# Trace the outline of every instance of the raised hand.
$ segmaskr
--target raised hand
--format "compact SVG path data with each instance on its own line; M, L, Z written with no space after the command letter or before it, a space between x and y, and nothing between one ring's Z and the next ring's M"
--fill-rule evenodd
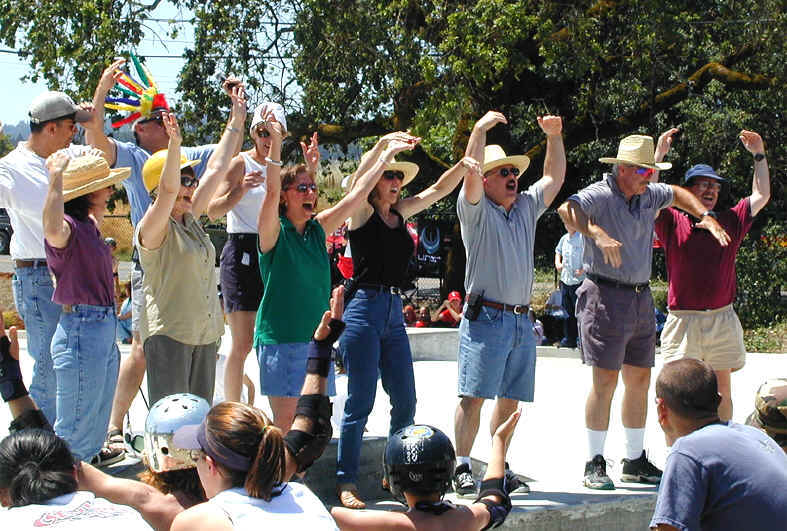
M105 69L102 73L97 87L96 92L105 95L112 89L119 78L123 75L122 68L126 61L124 58L118 58Z
M266 179L260 170L255 170L245 174L240 184L240 186L243 192L244 193L250 189L255 188L264 184Z
M542 117L537 117L537 121L540 127L544 133L548 136L556 136L561 134L562 130L562 118L559 116L547 115Z
M396 131L396 132L389 133L383 136L378 140L378 144L382 147L386 147L388 143L389 143L395 140L399 140L405 142L413 142L417 137L412 136L409 132Z
M311 137L309 145L302 141L300 143L304 160L309 172L313 174L317 171L319 165L320 157L318 139L318 135L315 131Z
M664 156L666 155L670 148L674 138L673 137L681 130L677 128L672 128L664 132L659 136L655 152L655 160L658 162L662 161Z
M763 141L760 135L754 131L742 130L739 134L740 139L746 149L753 154L764 153L765 150Z
M329 324L332 319L341 320L343 315L344 307L344 286L340 285L333 290L330 302L330 310L325 312L313 336L315 340L319 341L327 338L330 332L330 328Z
M228 96L232 97L232 90L238 86L244 86L244 85L241 79L233 75L229 75L222 83L222 89Z
M228 93L232 101L232 117L242 117L245 123L247 111L247 105L244 84L239 82L231 88Z
M6 336L5 324L0 310L0 389L4 400L9 400L18 389L18 384L22 382L22 377L19 362L19 345L17 332L17 328L12 326L8 331L8 335Z
M513 435L516 426L521 416L521 409L518 409L511 414L506 421L499 425L492 438L500 438L507 446Z
M480 129L485 132L491 129L499 123L508 124L506 117L502 113L495 111L490 110L476 123L476 127Z
M405 138L400 138L398 137L388 142L386 147L386 151L395 154L397 153L414 149L417 144L421 141L421 137L414 137L408 134Z
M62 175L70 160L70 157L66 150L58 150L46 159L46 166L49 172L50 177Z
M478 161L471 157L465 156L459 161L460 165L464 167L468 172L468 174L473 175L478 177L482 177L482 169L481 165Z
M179 146L182 141L182 137L178 123L176 118L173 113L162 113L162 122L168 135L170 140L170 144L174 143L173 142Z
M283 136L283 129L282 125L278 122L272 110L269 110L263 117L263 124L273 137L277 137L280 140Z

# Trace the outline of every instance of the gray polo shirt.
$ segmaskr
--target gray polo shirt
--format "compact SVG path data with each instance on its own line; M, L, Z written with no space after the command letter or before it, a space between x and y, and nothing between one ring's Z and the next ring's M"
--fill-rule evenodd
M535 182L526 192L520 193L509 212L483 195L478 204L473 205L466 200L464 184L456 204L467 256L465 288L468 293L483 293L483 299L513 305L530 303L534 266L533 260L534 236L537 220L547 208L544 203L542 186Z
M591 238L584 238L584 267L587 272L627 283L643 283L649 281L651 273L653 233L655 220L660 210L671 205L673 201L673 191L669 185L662 183L650 183L643 194L633 196L628 202L620 190L614 177L609 173L605 179L592 184L567 199L577 204L594 223L604 229L610 237L621 243L621 268L615 268L605 263L603 254Z

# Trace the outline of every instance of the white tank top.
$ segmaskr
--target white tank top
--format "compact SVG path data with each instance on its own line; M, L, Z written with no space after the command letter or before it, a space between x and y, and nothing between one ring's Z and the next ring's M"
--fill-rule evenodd
M241 199L227 214L227 233L257 233L257 221L258 215L266 194L267 186L267 182L255 188L248 190ZM261 164L242 151L240 154L244 161L244 175L252 171L261 171L264 177L266 174L266 166Z
M116 531L152 531L152 529L139 513L127 506L114 504L102 498L97 498L90 492L78 491L51 499L46 504L17 507L0 513L4 529L19 531L47 528L62 531L105 531L109 529Z
M244 488L234 488L221 492L207 502L219 507L232 522L234 530L258 531L262 529L306 529L310 531L331 530L339 531L335 522L323 504L309 488L297 483L287 483L280 494L272 498L270 502L257 498L249 497Z

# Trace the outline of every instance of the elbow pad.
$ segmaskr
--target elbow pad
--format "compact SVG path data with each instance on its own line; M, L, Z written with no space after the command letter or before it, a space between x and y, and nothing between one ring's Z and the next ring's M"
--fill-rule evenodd
M309 467L321 456L331 439L332 429L330 422L332 406L328 396L317 394L301 395L296 408L295 416L304 416L312 421L312 430L308 432L292 429L284 436L284 443L298 465L298 472L302 472Z
M27 429L40 429L46 431L52 432L54 431L49 422L39 409L32 409L24 412L11 422L9 426L9 433L13 433L19 431Z
M6 335L0 338L0 394L5 402L28 396L28 392L23 381L18 360L14 359L10 354L10 341Z
M504 478L496 478L482 481L479 496L474 503L481 503L485 505L490 515L489 523L482 529L484 530L501 526L512 509L512 505L510 497L506 492ZM504 500L500 503L483 498L492 495L496 495Z
M327 377L329 373L332 353L332 346L342 333L345 327L345 323L337 319L331 319L329 324L330 332L328 336L324 339L311 341L308 348L307 366L306 370L307 374L317 374L322 377Z

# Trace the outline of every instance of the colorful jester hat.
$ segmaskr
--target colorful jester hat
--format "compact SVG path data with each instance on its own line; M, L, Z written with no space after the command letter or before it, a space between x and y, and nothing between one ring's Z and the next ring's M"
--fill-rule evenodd
M131 60L141 81L137 81L124 72L117 82L116 88L129 97L106 97L105 102L105 107L111 109L132 112L129 116L112 124L112 128L118 128L139 118L148 118L154 110L163 109L169 111L169 106L163 93L158 93L158 87L148 69L134 54L130 53Z

